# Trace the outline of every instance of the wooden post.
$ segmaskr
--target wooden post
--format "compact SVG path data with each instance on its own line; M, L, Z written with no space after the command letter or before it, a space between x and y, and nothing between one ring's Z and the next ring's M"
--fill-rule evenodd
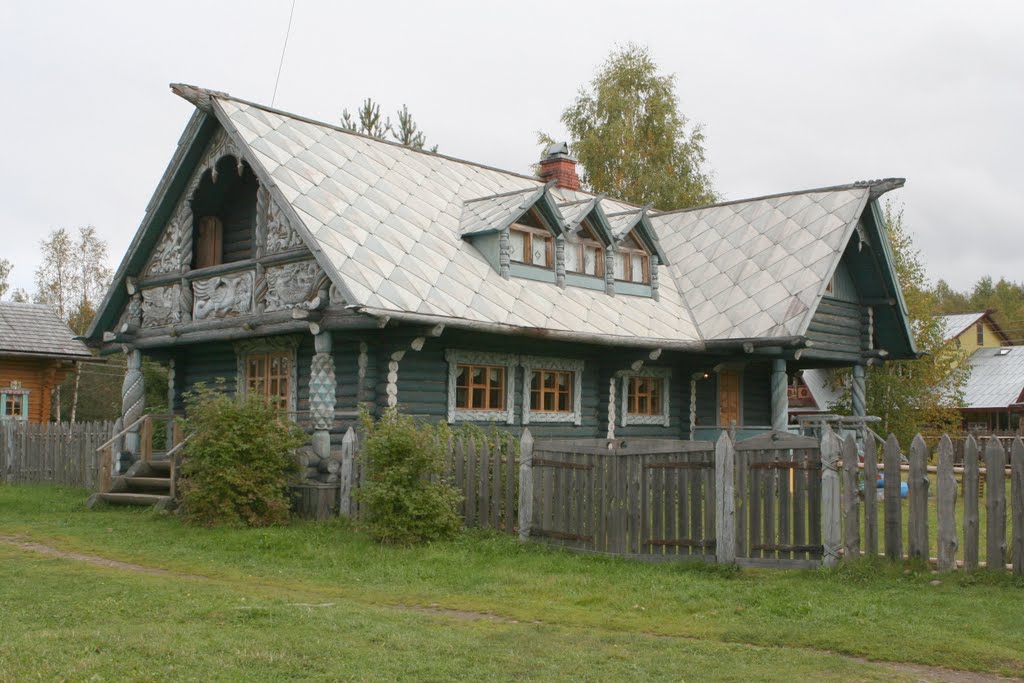
M777 431L786 431L789 417L788 386L788 379L785 359L773 359L770 381L771 395L771 408L772 430Z
M343 437L342 444L342 457L339 475L339 516L352 517L352 503L354 459L358 448L358 438L354 429L350 426Z
M844 523L844 558L850 560L860 558L860 522L859 499L857 487L858 473L858 454L856 437L851 434L847 436L842 445L843 471L842 492Z
M928 447L919 433L913 439L909 455L910 468L908 480L909 497L908 544L909 557L928 561L929 557L928 518L928 502L929 480L927 471Z
M900 464L900 447L894 434L890 434L885 444L883 458L884 468L884 493L885 555L890 560L899 562L902 558L902 520Z
M533 484L532 465L534 441L529 428L524 428L520 442L519 496L519 525L518 534L520 542L526 542L530 535L533 510Z
M718 563L727 564L735 563L736 557L735 513L735 493L734 474L736 454L731 440L724 431L719 436L715 446L715 485L716 559Z
M876 556L878 552L877 475L877 453L873 435L867 433L864 439L864 527L864 552L871 556Z
M977 442L973 435L969 435L965 441L962 482L964 502L963 524L964 544L963 556L965 570L971 570L977 569L979 562L979 450Z
M1003 570L1005 562L1006 538L1006 523L1004 470L1006 465L1006 453L998 438L992 435L989 439L985 449L986 473L986 559L988 570Z
M1012 527L1012 562L1014 576L1024 576L1024 442L1018 435L1013 441L1011 449L1011 505Z
M822 558L823 566L830 567L835 566L839 559L839 553L842 542L840 484L837 468L840 454L840 441L828 425L824 425L821 442L821 514L823 553Z
M153 419L151 415L147 415L143 421L140 430L140 435L139 454L142 461L148 463L152 460L153 446Z
M938 444L937 483L937 513L938 545L937 554L939 571L950 571L954 569L957 544L955 503L956 499L956 482L953 470L953 445L948 435L943 435Z

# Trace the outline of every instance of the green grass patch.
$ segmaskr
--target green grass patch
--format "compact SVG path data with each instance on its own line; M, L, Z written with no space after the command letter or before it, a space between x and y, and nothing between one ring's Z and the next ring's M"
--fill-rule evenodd
M1024 610L1018 610L1024 584L1008 576L957 573L937 576L920 567L910 570L866 560L831 571L738 570L695 564L651 564L576 555L518 543L510 536L466 532L451 541L413 548L379 546L342 521L257 529L208 529L184 527L175 517L117 507L86 512L83 492L63 489L0 486L0 534L16 535L62 548L209 578L203 581L111 570L4 549L0 559L0 633L0 678L30 679L31 666L40 666L40 678L163 678L217 664L204 678L381 680L390 678L609 679L632 677L659 679L893 679L893 670L814 651L821 650L878 660L1020 675L1024 672ZM409 611L398 606L435 605L448 609L489 613L520 623L472 620ZM160 664L152 675L140 673L149 656ZM330 608L299 608L290 603L334 603ZM104 643L118 651L102 657ZM98 655L78 642L100 646Z

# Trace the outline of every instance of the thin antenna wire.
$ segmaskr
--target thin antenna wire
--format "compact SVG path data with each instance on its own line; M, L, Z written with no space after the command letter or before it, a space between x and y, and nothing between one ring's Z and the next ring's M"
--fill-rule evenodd
M276 95L281 74L289 37L296 0L292 0L292 2L284 43L282 49L278 70L273 93L271 106L274 106L276 99Z

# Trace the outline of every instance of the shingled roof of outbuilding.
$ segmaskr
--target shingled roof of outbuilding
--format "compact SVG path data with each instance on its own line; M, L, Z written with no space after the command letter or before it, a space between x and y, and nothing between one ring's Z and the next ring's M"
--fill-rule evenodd
M0 356L42 356L58 358L91 358L92 356L85 344L75 338L72 332L51 308L45 305L9 302L0 302Z

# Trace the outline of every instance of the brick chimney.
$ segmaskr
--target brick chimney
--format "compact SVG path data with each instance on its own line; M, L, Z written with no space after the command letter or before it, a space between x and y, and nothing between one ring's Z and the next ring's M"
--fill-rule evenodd
M576 171L577 160L569 155L567 142L550 144L544 151L544 156L540 162L540 177L546 181L554 181L557 187L577 191L580 187L580 181Z

